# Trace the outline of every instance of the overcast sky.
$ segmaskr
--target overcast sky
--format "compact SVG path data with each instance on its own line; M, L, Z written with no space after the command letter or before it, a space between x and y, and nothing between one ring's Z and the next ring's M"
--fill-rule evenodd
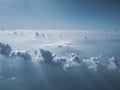
M120 0L0 0L0 29L24 29L22 28L29 29L119 29L120 27Z

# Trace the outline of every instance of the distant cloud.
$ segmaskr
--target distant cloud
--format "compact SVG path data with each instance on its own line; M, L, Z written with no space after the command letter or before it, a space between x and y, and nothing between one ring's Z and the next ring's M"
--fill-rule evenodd
M75 47L77 46L73 45L71 41L67 40L62 40L56 43L50 44L46 44L43 46L48 47Z

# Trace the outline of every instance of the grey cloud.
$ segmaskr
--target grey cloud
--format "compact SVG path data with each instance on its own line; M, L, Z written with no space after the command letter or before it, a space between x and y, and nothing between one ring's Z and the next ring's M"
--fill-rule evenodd
M4 55L5 56L9 56L9 55L12 50L11 46L10 46L7 44L0 43L0 54Z
M31 60L31 56L28 51L23 51L18 50L11 52L11 55L9 56L14 57L20 57L24 60Z
M77 57L77 55L73 53L69 55L69 60L70 60L74 62L81 63L82 61L78 55Z
M52 63L53 59L55 56L54 54L47 50L40 49L40 52L43 59L46 63Z

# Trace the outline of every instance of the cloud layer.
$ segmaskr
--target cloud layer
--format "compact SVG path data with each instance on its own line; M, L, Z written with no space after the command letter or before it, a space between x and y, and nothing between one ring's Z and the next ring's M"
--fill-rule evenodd
M96 70L102 67L105 67L102 69L107 69L105 68L109 69L114 70L112 69L119 70L120 68L120 59L113 56L114 57L111 57L108 61L107 59L108 63L103 63L100 59L100 57L93 57L81 59L79 56L74 53L72 53L67 56L58 56L49 51L50 50L39 49L39 51L36 51L35 49L34 53L32 53L28 50L12 50L11 46L7 44L1 43L0 44L0 52L1 58L0 58L2 61L2 57L7 58L5 59L10 59L12 62L12 59L16 59L17 58L18 60L22 60L26 61L28 60L34 62L34 61L48 64L53 65L59 66L63 68L76 67L84 65L85 66L89 69L94 70Z
M47 90L74 90L72 89L81 90L115 90L119 90L120 86L117 84L120 83L120 70L119 47L119 43L112 43L107 40L110 38L119 38L118 31L113 33L114 32L109 32L109 36L107 32L99 32L99 37L97 32L76 32L72 31L69 33L65 31L55 31L51 33L50 34L51 30L46 33L43 31L42 33L38 31L23 31L19 30L21 31L0 31L0 38L1 36L0 41L5 43L0 43L0 90L32 90L36 89ZM108 35L107 37L105 36Z

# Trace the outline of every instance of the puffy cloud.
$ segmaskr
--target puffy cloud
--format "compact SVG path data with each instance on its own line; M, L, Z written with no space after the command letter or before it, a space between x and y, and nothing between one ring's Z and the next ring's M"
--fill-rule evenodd
M30 56L29 51L24 51L26 50L20 51L22 50L15 50L17 51L12 51L10 56L14 58L17 57L19 57L24 60L31 60L31 54Z
M58 67L62 67L60 68L66 69L71 68L75 66L75 67L80 65L82 62L83 61L79 58L81 57L79 57L75 54L74 53L70 54L68 55L70 56L64 57L65 56L60 57L55 55L49 51L47 50L40 49L41 54L43 59L43 62L53 65L57 66Z
M111 70L116 69L118 69L116 70L120 69L120 60L114 57L110 58L109 60L109 64L103 64L99 58L100 57L91 57L88 59L80 59L80 57L73 53L72 53L67 56L61 56L61 57L54 54L48 50L41 49L38 51L34 51L34 53L33 55L30 51L24 50L18 50L12 51L12 49L10 45L6 44L0 43L0 55L1 53L0 58L2 60L6 58L4 57L8 57L9 60L9 57L11 61L12 59L21 60L26 60L37 61L41 61L48 64L63 68L64 69L72 68L75 67L79 67L77 68L81 69L83 68L77 66L82 66L82 65L88 68L88 69L95 70L102 69L106 69L107 65L109 70L113 69Z
M80 57L73 53L71 53L71 55L70 53L68 57L66 57L66 62L63 66L63 70L64 69L80 66L78 65L82 64L82 59L81 61Z
M65 57L60 57L56 56L53 60L55 65L59 66L63 68L63 67L67 62L67 58Z
M72 53L71 55L70 53L68 57L63 57L65 56L61 57L55 56L55 58L53 60L54 64L63 68L64 69L66 69L78 66L82 63L82 61L76 54Z
M12 50L11 46L10 46L7 44L0 43L0 54L6 56L6 57L9 56L9 55Z
M36 50L34 50L34 54L30 57L32 57L32 61L36 62L41 61L43 61L43 59L40 53Z
M97 70L101 68L103 69L107 69L106 68L108 65L108 69L113 69L111 70L116 69L116 70L120 69L120 60L114 57L110 58L109 60L109 64L104 64L100 61L99 57L91 57L88 59L80 59L80 57L73 53L72 53L65 57L66 56L60 56L62 57L57 56L51 52L47 50L41 49L40 49L38 53L38 51L34 51L34 54L29 54L32 53L26 50L18 50L12 51L12 49L10 45L6 44L0 43L0 55L1 53L0 59L5 59L5 57L11 58L13 59L17 58L16 60L20 59L25 60L37 61L41 61L48 64L53 65L60 67L62 67L64 69L70 68L82 65L86 66L87 68L93 70ZM79 68L81 69L80 66Z
M109 59L109 61L108 68L111 69L120 69L120 60L115 57L113 57Z
M55 56L54 54L47 50L40 49L40 52L43 59L46 63L52 63L53 59Z
M99 66L100 64L102 68L102 63L101 65L100 61L98 57L92 57L89 59L83 59L83 61L88 68L93 70L97 70Z
M79 56L75 55L77 54L71 53L73 54L69 54L68 59L70 61L74 62L81 63L82 61Z

